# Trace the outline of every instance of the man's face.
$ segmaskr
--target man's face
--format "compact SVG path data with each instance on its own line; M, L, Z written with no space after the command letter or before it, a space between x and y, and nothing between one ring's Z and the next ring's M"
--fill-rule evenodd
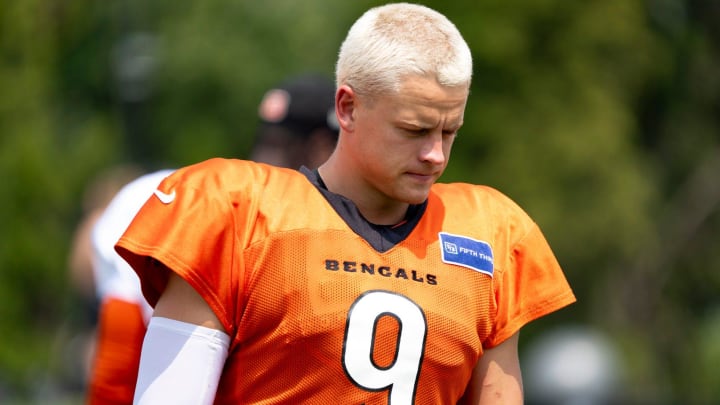
M431 78L413 76L405 79L399 93L374 97L360 96L356 99L354 114L354 126L349 137L355 152L355 165L359 168L370 193L374 192L380 204L384 198L389 203L393 201L415 204L422 203L427 198L431 185L440 177L447 165L454 139L463 122L468 93L467 87L444 88Z

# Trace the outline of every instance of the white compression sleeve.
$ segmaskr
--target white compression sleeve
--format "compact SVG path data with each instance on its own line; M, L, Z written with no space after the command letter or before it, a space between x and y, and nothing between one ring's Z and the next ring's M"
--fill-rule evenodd
M134 398L134 404L212 404L227 354L230 340L229 336L221 331L162 317L151 317L143 344L137 383Z

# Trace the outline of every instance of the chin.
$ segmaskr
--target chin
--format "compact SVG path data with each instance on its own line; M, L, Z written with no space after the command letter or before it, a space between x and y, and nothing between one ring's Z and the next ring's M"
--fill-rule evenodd
M429 194L429 190L425 190L421 191L417 191L405 193L398 199L406 203L414 205L421 204L427 200Z

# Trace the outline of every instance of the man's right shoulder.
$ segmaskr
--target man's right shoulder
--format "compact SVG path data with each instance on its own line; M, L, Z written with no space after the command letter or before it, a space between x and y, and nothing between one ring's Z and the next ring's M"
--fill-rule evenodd
M230 189L241 188L251 184L266 184L270 178L277 179L286 176L295 176L300 173L291 169L281 168L270 165L247 160L224 158L212 158L201 162L180 168L168 178L170 183L182 183L187 186L193 187Z
M257 164L257 163L251 161L238 159L215 157L200 162L183 167L179 170L186 171L204 171L233 170L245 170Z

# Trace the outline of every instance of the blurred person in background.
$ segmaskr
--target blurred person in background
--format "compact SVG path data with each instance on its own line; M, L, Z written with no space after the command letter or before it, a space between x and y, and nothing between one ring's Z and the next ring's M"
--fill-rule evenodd
M173 170L161 170L141 176L123 187L115 196L95 224L92 237L94 279L100 305L94 361L88 387L87 400L89 404L132 404L142 342L152 310L143 297L137 276L129 266L114 250L114 245L145 201L153 195L158 185ZM266 93L259 104L258 112L260 121L250 156L252 160L282 167L298 169L302 166L315 168L330 155L337 139L338 129L334 112L334 83L322 74L308 73L290 77Z
M398 3L371 8L353 24L341 46L336 68L335 110L341 133L331 156L315 170L303 168L300 172L242 160L212 159L179 169L164 180L134 219L115 247L139 275L144 295L154 307L142 349L135 399L138 404L174 403L203 404L271 403L520 404L523 396L517 347L523 325L576 301L570 286L537 224L512 200L490 187L465 183L435 183L447 167L452 146L463 123L472 74L472 52L453 23L436 11L416 4Z
M130 164L123 164L108 168L92 177L85 187L82 199L82 216L75 229L71 242L67 265L69 282L72 289L74 298L73 307L77 324L72 327L76 332L70 343L71 347L64 357L66 364L71 365L72 370L67 370L72 385L82 387L87 379L94 349L94 334L98 313L98 304L92 260L91 232L96 222L115 194L126 184L143 173L140 167Z
M336 144L339 130L334 108L334 97L335 85L329 78L321 74L308 73L288 78L274 88L266 92L259 105L258 112L260 120L254 145L250 154L250 160L288 168L298 169L303 166L314 170L329 157Z
M131 404L139 358L139 351L152 310L143 297L137 277L122 259L115 253L113 246L137 212L154 191L157 186L173 170L161 170L141 176L124 186L115 196L96 222L91 235L93 268L97 294L100 305L96 330L93 361L88 385L87 402L91 404Z

